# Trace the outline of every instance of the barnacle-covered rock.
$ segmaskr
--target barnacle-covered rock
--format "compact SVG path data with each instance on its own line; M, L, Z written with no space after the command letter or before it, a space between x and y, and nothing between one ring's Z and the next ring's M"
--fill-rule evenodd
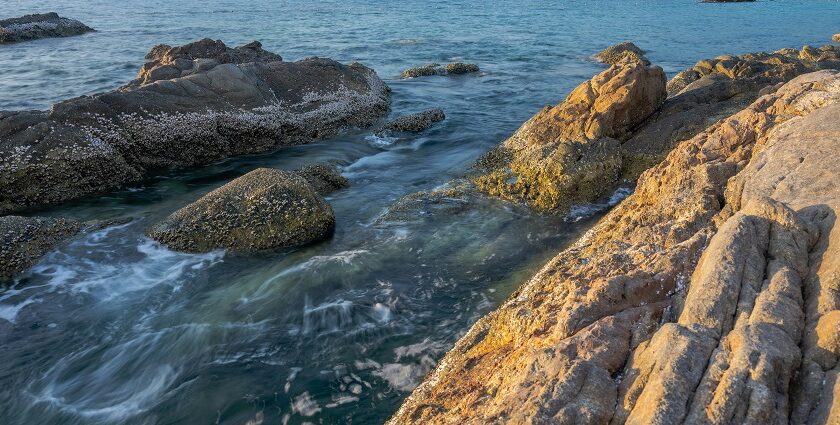
M301 245L325 239L332 234L335 224L333 210L307 181L297 173L265 168L260 168L234 180L209 193L195 202L175 212L147 230L148 236L176 250L191 252L204 252L221 249L243 252L250 252Z
M443 66L436 63L428 64L420 67L410 68L403 71L402 76L403 79L437 75L456 75L480 72L480 68L477 64L457 62L453 62Z
M10 216L2 216L0 220L0 287L17 274L32 266L39 258L57 245L78 233L82 227L81 223L75 221L58 218Z
M438 108L428 110L400 117L388 123L378 130L376 134L383 134L389 132L409 132L418 133L427 129L435 123L445 119L445 114L443 110Z
M54 37L68 37L95 31L77 20L61 17L56 12L49 12L51 13L26 15L18 18L0 20L0 44L10 43Z
M350 181L340 174L339 170L334 165L326 164L312 164L294 171L299 175L305 179L319 194L326 195L341 189L350 187Z
M358 63L346 65L324 58L310 58L288 63L254 43L231 49L219 41L204 40L180 47L156 46L147 56L152 60L141 71L138 79L118 90L59 102L47 111L0 111L0 213L27 207L58 203L138 181L162 169L174 169L202 165L231 156L266 151L329 136L347 126L370 126L389 111L389 89L372 70Z

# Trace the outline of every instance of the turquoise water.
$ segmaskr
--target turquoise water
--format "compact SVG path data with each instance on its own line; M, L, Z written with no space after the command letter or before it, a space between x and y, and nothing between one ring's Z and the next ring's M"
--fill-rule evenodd
M114 88L133 78L149 48L158 43L179 44L208 36L235 45L257 39L289 61L316 54L347 62L357 60L375 68L393 89L393 116L441 106L448 118L424 134L387 141L373 139L367 131L350 131L330 141L226 161L199 169L174 173L102 197L34 213L85 218L132 218L129 223L87 235L50 254L0 297L0 424L304 423L381 423L470 324L497 305L547 259L589 227L603 211L593 207L581 220L538 216L511 204L488 201L456 213L419 214L390 221L379 219L388 206L404 194L433 188L464 173L476 157L506 137L543 105L557 102L573 87L603 68L588 57L605 46L628 39L647 49L649 58L672 74L705 57L825 43L840 30L840 2L761 1L750 4L698 4L691 1L420 2L324 1L320 2L244 1L3 1L0 17L50 10L81 20L100 31L75 38L43 40L0 47L0 109L44 108L61 99ZM249 256L217 252L195 256L170 251L141 236L144 227L227 181L261 165L289 169L324 160L337 163L354 186L329 196L338 220L336 235L329 241L293 251ZM476 62L484 69L482 75L399 80L398 73L408 66L457 60Z

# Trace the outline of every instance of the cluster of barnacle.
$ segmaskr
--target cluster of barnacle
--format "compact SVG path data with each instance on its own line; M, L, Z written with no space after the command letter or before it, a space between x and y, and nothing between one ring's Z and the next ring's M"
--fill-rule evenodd
M20 169L21 165L24 165L30 162L32 158L32 154L30 152L32 146L17 146L11 149L8 155L3 155L0 164L0 172L5 171L12 173L14 173Z

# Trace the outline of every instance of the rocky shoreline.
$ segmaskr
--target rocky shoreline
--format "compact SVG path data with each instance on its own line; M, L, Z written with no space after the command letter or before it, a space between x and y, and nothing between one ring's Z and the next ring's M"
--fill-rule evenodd
M479 160L479 169L503 170L507 177L493 180L512 188L508 193L490 193L525 201L539 209L564 212L570 203L597 196L607 182L640 174L635 191L573 246L557 255L495 311L479 320L406 400L389 423L585 423L589 424L760 423L836 423L840 418L835 402L840 396L840 245L835 221L840 202L836 157L840 144L840 72L821 68L837 68L837 48L826 45L815 59L809 47L773 53L718 57L677 75L667 84L669 96L638 127L631 119L616 120L631 129L622 136L619 125L588 124L606 108L593 106L601 98L613 98L647 116L650 103L627 93L652 83L648 64L627 57L574 91L563 104L542 110L499 148L516 145L522 148ZM642 165L621 163L640 149L662 161L641 173ZM566 144L598 146L590 150L566 148ZM552 193L551 203L530 195ZM639 77L615 79L635 69ZM476 181L479 190L484 184L481 174ZM539 155L520 153L536 149Z
M96 31L79 21L63 17L54 12L49 13L27 15L17 18L0 20L0 44L7 44L40 39L44 38L67 37L79 35Z

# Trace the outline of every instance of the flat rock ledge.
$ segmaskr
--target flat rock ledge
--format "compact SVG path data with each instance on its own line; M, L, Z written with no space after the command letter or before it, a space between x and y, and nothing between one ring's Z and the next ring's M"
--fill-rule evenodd
M96 31L77 20L61 17L56 12L49 12L51 13L26 15L18 18L0 20L0 44L6 44L45 38L64 37L74 36Z
M285 62L277 55L266 51L256 42L230 49L220 41L204 40L179 47L157 46L149 53L150 62L142 67L136 80L117 90L58 103L46 111L0 111L0 215L24 208L54 204L114 189L166 170L204 165L231 156L268 151L284 146L305 143L333 135L347 127L369 127L389 112L390 90L371 69L357 63L346 65L327 59L313 57L294 62Z
M404 402L389 424L577 423L582 424L840 424L840 244L840 169L836 165L840 142L840 71L825 70L802 75L758 97L755 101L677 145L663 161L641 174L635 191L572 246L556 256L496 310L478 321Z
M205 252L222 249L238 252L252 252L298 246L326 239L332 234L335 224L333 210L310 183L298 173L265 168L260 168L246 174L209 193L193 203L175 212L162 221L151 226L146 232L148 236L175 250L190 252Z
M479 66L475 64L458 62L454 62L442 66L436 63L433 63L418 67L406 69L401 75L403 79L415 78L424 76L443 75L457 75L474 73L478 73L480 70Z
M10 216L1 216L0 221L0 289L19 273L31 267L38 259L61 243L74 236L82 230L82 224L76 221L57 218Z

